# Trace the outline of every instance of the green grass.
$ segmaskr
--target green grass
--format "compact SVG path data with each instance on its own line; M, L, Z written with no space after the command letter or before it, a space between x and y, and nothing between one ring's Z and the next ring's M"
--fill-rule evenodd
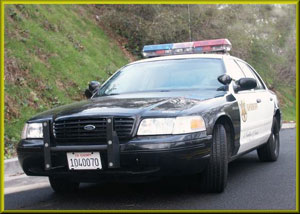
M89 6L61 5L6 5L5 10L5 57L15 62L15 69L18 70L13 80L8 78L5 82L5 94L8 101L13 102L13 105L5 105L5 137L6 149L5 154L6 158L14 154L14 148L20 137L20 133L24 124L29 118L38 113L56 106L70 103L75 100L84 99L83 93L89 81L96 80L103 82L110 74L129 62L115 42L107 36L89 15ZM22 78L21 82L15 79L18 78ZM12 114L13 110L17 114Z
M249 60L249 63L253 66L263 79L266 84L271 88L271 90L275 92L280 102L280 108L282 112L282 117L283 121L296 121L296 94L295 85L287 81L281 77L276 73L276 70L280 69L281 65L285 64L288 59L286 58L282 58L276 55L269 49L264 49L264 42L260 41L256 41L252 51L252 56Z
M282 116L283 120L288 121L295 121L296 119L296 101L295 96L296 98L296 92L295 87L288 86L284 85L280 85L279 87L278 85L277 92L281 94L277 97L280 97L280 107L282 111Z

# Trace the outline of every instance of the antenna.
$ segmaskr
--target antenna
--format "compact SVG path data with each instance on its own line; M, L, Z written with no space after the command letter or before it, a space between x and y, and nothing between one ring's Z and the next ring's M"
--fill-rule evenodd
M189 37L191 43L192 40L191 31L190 18L190 8L188 3L187 7L188 5L188 16L189 30Z

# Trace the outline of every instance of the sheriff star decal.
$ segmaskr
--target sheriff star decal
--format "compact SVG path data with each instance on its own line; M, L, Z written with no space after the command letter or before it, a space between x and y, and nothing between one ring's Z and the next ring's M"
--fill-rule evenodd
M241 100L243 101L240 101L241 115L243 122L246 122L247 120L247 112L246 108L245 101Z
M246 104L244 100L241 100L239 104L241 109L241 117L244 123L245 122L247 121L247 112L249 111L253 111L257 109L258 107L257 103L254 103Z

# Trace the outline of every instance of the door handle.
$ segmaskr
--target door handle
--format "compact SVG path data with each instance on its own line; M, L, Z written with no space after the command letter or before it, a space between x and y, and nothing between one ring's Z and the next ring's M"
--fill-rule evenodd
M274 98L270 97L270 101L273 101L273 99Z
M258 98L256 101L257 103L261 103L261 99Z

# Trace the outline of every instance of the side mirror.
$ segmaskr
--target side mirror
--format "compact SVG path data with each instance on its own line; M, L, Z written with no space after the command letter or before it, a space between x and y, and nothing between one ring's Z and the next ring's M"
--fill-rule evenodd
M88 86L88 89L85 90L85 95L88 99L91 98L96 91L97 90L99 89L101 85L100 82L96 81L91 81Z
M222 75L218 77L218 81L224 85L229 85L231 83L232 79L229 75L225 74Z
M236 85L234 89L236 92L244 90L248 90L256 88L257 84L257 81L255 79L251 78L242 78L236 81Z

